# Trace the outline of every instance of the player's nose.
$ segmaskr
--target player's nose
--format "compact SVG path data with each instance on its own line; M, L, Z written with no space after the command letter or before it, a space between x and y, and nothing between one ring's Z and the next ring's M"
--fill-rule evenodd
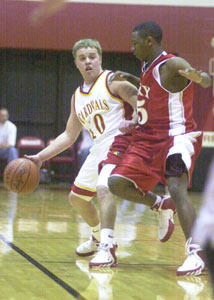
M89 64L91 61L89 57L86 57L85 62L87 64Z

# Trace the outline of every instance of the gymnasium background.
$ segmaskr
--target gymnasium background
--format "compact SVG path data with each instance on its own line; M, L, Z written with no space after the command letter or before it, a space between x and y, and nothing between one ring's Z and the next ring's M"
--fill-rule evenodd
M146 20L153 20L159 23L163 29L164 34L163 41L163 46L166 51L175 53L189 61L194 67L208 72L209 59L214 55L210 42L214 34L214 0L166 0L100 1L78 1L68 2L62 9L39 25L33 27L29 17L33 10L41 4L37 1L26 1L0 0L0 105L9 107L10 119L18 126L18 138L26 135L39 136L46 141L63 131L70 111L70 99L72 94L81 81L81 77L74 64L71 52L74 43L78 40L84 38L93 38L99 40L103 49L103 68L127 71L139 75L140 71L140 64L131 53L131 41L130 36L134 26ZM202 190L213 151L214 143L214 120L212 110L213 103L212 88L203 89L196 85L195 90L194 114L200 130L204 130L204 146L201 154L197 162L193 178L193 190Z

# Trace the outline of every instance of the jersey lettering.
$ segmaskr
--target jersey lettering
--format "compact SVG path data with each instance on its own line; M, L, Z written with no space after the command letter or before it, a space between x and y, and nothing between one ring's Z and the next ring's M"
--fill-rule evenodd
M144 100L138 100L137 103L137 109L138 119L138 123L142 125L146 123L148 120L148 114L145 108L143 107L146 101Z

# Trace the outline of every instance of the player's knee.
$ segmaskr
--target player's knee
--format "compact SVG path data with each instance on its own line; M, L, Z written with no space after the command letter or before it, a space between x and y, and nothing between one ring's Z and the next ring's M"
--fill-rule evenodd
M112 176L108 178L108 183L109 189L113 194L118 196L124 198L125 193L127 185L127 181L124 179L118 176Z
M110 193L109 188L108 188L105 186L97 186L96 191L97 189L97 195L99 199L101 199L107 197Z
M69 202L71 205L71 206L75 208L79 199L72 193L72 190L69 195Z
M188 173L188 171L180 153L176 153L176 154L171 155L167 158L166 162L165 175L166 179L168 177L181 177L184 173Z

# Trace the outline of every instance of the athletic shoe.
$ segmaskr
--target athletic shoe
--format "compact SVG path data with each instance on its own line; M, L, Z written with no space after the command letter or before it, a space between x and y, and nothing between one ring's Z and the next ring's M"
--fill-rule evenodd
M95 238L93 235L89 238L89 240L83 243L76 248L76 254L83 257L90 256L96 253L98 249L99 243Z
M182 266L180 266L177 270L176 275L180 276L181 275L197 276L201 274L206 268L203 251L198 244L191 244L192 239L191 237L187 240L186 245L186 253L187 257Z
M173 203L171 198L167 195L168 196L163 196L161 201L160 203L153 206L152 207L151 209L158 212L159 225L158 228L158 237L161 242L165 242L168 241L172 234L174 230L174 223L173 216L176 212L176 209L174 203Z
M90 268L95 267L113 267L117 266L117 259L115 253L117 248L117 244L115 243L100 243L97 254L96 255L90 262L89 265Z

